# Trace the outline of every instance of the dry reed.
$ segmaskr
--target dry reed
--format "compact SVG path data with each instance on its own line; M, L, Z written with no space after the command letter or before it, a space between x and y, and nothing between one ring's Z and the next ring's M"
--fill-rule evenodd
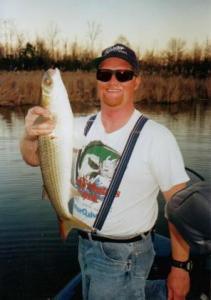
M188 102L192 100L205 99L211 99L211 77L203 80L189 77L185 78L181 76L164 77L156 75L157 76L143 76L141 85L137 92L136 101L144 101L150 103L174 103L184 101ZM34 71L28 72L24 71L12 72L4 72L0 72L0 106L15 106L28 104L31 105L35 105L39 104L41 79L44 71ZM93 106L98 104L96 85L95 74L92 72L63 72L62 76L70 98L72 103Z

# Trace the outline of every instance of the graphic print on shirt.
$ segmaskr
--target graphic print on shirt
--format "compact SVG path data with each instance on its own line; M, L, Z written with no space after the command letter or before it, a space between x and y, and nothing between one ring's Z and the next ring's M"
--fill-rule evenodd
M101 141L95 141L90 143L83 149L78 157L76 168L76 183L77 189L83 198L84 199L93 202L97 203L102 202L104 198L120 156L118 152L102 143ZM115 197L119 196L120 192L118 191Z

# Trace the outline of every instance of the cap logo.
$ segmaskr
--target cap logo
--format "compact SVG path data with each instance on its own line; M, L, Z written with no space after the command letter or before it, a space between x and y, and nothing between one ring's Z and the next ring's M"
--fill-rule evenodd
M107 55L111 52L118 52L126 55L128 54L124 47L119 45L115 46L114 46L110 48L106 49L104 55Z
M127 61L133 68L138 75L140 66L139 67L139 62L134 51L128 47L122 44L116 44L112 46L107 48L102 51L101 57L96 58L94 62L96 67L98 68L102 61L103 61L108 58L113 57L118 57L122 59Z

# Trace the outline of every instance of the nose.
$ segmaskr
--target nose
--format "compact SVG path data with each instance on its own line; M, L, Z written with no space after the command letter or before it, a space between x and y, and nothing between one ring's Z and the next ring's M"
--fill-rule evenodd
M109 82L109 83L114 84L119 83L119 82L116 77L115 73L113 73L111 78Z

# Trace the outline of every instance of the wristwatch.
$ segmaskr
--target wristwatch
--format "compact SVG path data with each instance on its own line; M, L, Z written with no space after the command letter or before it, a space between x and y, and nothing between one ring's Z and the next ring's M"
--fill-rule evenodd
M171 265L178 268L181 268L189 272L193 269L193 262L190 260L184 261L180 261L173 259L171 259Z

